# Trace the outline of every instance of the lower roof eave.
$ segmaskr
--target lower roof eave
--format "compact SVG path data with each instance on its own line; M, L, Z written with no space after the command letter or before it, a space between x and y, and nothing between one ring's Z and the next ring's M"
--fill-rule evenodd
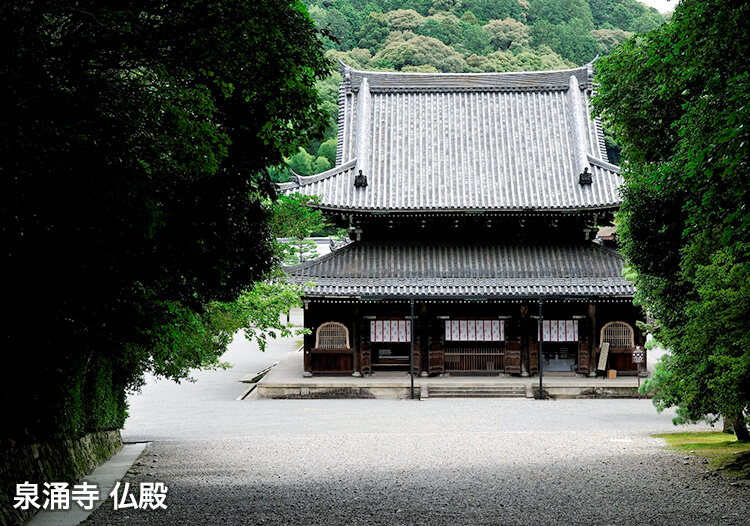
M468 303L486 301L510 301L514 302L535 301L578 301L585 302L608 301L633 301L634 295L513 295L459 296L442 296L413 294L415 295L337 295L315 294L304 294L303 300L330 300L371 302L392 301L424 301L459 302Z

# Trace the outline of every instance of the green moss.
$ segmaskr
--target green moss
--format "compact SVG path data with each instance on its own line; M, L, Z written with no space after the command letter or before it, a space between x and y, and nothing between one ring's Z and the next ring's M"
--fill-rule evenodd
M692 454L709 459L709 468L716 470L720 470L731 475L742 478L750 478L750 442L739 442L734 435L720 432L685 432L653 435L658 438L663 438L671 449Z

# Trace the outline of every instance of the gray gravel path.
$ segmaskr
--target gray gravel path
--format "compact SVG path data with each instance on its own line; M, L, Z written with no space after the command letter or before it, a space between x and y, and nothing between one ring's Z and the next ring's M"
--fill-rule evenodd
M130 483L162 481L169 487L166 510L114 510L111 501L101 506L87 522L92 525L126 524L163 525L491 525L634 525L750 525L750 485L707 473L703 461L665 450L662 440L651 437L653 433L675 431L670 414L657 414L648 400L466 400L432 399L428 401L351 400L233 400L244 388L235 381L251 369L202 373L197 383L181 387L149 385L133 405L133 414L123 438L154 441L134 469ZM242 362L245 351L228 354L229 361Z

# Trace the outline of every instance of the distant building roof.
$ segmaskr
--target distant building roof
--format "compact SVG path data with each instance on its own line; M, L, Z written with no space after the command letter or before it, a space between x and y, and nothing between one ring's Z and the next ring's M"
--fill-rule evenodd
M340 88L337 166L323 173L307 177L296 176L292 182L280 185L282 191L322 196L321 207L334 210L351 211L564 210L617 208L621 201L618 191L621 180L618 167L608 163L600 123L590 117L589 100L593 87L591 64L576 69L538 72L452 74L365 72L345 67ZM579 174L587 168L592 175L592 184L579 184ZM355 187L354 178L361 171L367 178L367 187Z
M397 243L355 242L330 254L302 264L284 268L292 281L304 285L312 281L312 286L306 285L306 297L368 297L389 298L413 296L423 298L502 298L567 297L632 297L636 289L622 276L623 258L615 252L595 244L558 246L548 245L530 245L518 246L487 244L469 245L438 243Z

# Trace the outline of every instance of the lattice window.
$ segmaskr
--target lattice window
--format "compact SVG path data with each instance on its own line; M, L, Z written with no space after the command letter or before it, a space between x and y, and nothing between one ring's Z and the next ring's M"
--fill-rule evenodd
M342 323L334 322L328 322L323 324L317 329L316 336L316 343L315 347L319 349L349 349L349 336L348 329Z
M613 322L609 322L602 327L600 340L602 344L608 342L611 348L630 348L634 347L634 332L631 326L624 322L617 321Z

